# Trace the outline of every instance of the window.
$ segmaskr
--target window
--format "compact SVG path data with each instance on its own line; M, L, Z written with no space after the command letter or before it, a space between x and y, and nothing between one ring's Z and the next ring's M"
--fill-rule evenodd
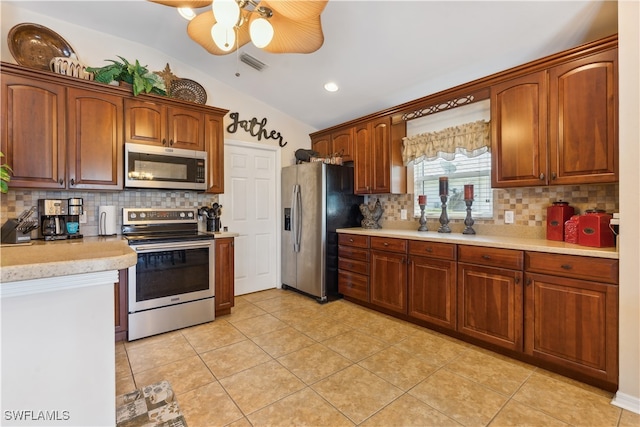
M446 175L449 180L449 197L447 203L447 213L450 218L464 218L466 214L466 206L463 195L464 184L474 184L474 191L473 214L474 218L491 218L493 214L493 193L491 187L491 154L487 151L482 154L472 157L467 157L463 150L457 150L462 152L451 153L447 154L438 152L438 155L427 154L428 159L420 158L414 150L413 155L417 159L408 164L409 182L413 182L414 204L414 216L420 216L420 210L417 199L419 194L425 194L427 198L426 215L432 217L439 217L441 213L441 201L439 195L439 178ZM490 100L485 100L412 120L407 122L407 138L430 132L440 132L444 129L478 121L490 121Z

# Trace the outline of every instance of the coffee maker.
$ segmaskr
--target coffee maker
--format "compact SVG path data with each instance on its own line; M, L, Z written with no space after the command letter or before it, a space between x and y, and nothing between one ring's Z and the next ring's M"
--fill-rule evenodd
M38 210L40 217L39 238L46 240L60 240L80 238L84 237L79 232L79 220L82 213L82 198L72 198L70 199L38 199Z

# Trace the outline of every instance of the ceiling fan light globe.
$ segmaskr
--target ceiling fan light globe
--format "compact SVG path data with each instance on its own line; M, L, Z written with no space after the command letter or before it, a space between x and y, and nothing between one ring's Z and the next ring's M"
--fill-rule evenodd
M226 28L219 23L217 23L212 26L211 31L211 36L214 42L218 48L226 52L227 52L233 49L235 45L236 37L235 32L233 28Z
M250 25L250 36L252 41L255 46L259 48L263 48L267 46L272 40L274 35L274 31L273 27L270 22L266 19L262 18L257 18L252 21Z
M237 24L240 17L240 8L235 0L214 0L212 4L212 8L213 12L216 22L226 28L233 28Z

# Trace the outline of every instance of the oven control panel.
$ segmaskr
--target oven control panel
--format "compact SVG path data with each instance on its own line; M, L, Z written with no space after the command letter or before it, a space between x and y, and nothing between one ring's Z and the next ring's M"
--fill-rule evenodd
M159 224L182 223L197 223L197 209L184 209L180 208L170 209L172 208L162 209L134 208L123 208L123 225L140 224Z

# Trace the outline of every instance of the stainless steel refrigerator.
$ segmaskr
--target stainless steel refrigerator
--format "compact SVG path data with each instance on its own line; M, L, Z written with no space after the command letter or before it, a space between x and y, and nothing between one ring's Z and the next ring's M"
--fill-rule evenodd
M364 198L353 194L353 167L330 165L318 162L300 164L283 168L281 177L282 187L283 228L282 233L282 267L281 272L283 289L292 288L314 297L321 303L339 297L337 288L338 250L338 237L335 229L360 226L361 216L359 208Z

